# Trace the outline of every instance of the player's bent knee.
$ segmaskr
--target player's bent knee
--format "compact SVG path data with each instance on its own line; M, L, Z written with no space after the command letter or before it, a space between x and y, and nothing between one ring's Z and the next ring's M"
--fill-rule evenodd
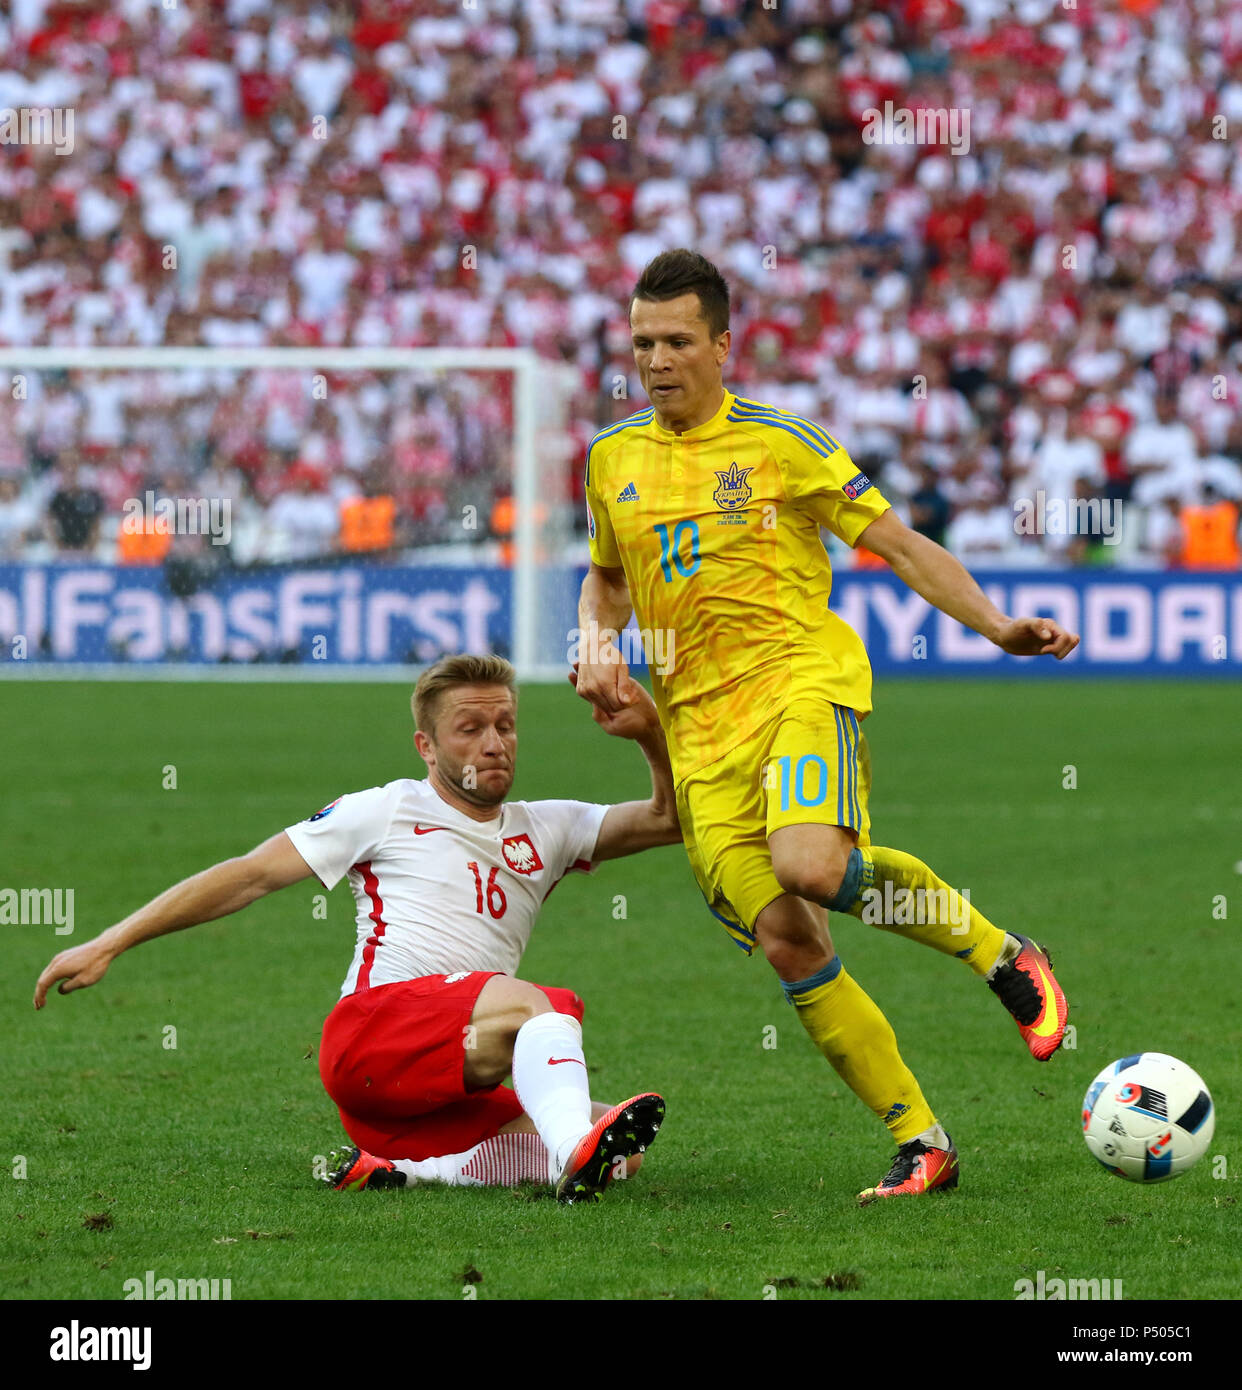
M541 1015L556 1012L549 1000L540 990L532 987L529 993L514 1002L511 1012L511 1017L515 1023L514 1031L530 1020Z
M497 974L485 984L477 999L471 1021L477 1028L502 1033L515 1034L524 1023L541 1014L555 1011L553 1005L543 991L533 984Z
M827 905L835 899L844 878L844 869L825 864L794 863L787 865L774 865L775 876L783 890L787 893L820 905Z
M763 943L764 956L780 978L784 979L788 970L797 968L794 963L796 956L795 949L788 943L780 941L771 941Z
M791 983L808 978L826 963L827 957L818 943L771 941L764 944L764 955L780 980Z
M534 985L497 974L481 990L472 1013L466 1042L467 1052L464 1070L467 1086L477 1088L499 1084L511 1068L513 1048L518 1032L526 1022L542 1014L556 1012L546 995Z
M773 901L760 913L755 925L756 939L769 963L782 981L795 982L809 977L831 960L834 950L825 915L797 896L787 895Z
M773 871L784 892L835 911L847 912L856 904L863 873L862 857L855 847L847 846L839 853L832 853L819 860L786 858L783 862L773 857Z
M846 827L812 824L800 824L777 828L769 835L768 842L773 872L785 892L824 906L829 906L847 879L856 839L855 833Z

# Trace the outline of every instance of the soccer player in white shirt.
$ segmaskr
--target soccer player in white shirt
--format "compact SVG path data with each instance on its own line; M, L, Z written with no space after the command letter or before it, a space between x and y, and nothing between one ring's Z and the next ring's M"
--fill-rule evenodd
M517 697L513 667L498 657L455 656L442 659L422 674L414 693L415 747L429 768L426 781L406 778L340 798L249 852L184 880L97 937L54 957L36 983L35 1008L42 1008L51 984L64 994L97 983L117 954L140 942L234 912L262 896L315 875L330 890L347 872L357 905L357 943L340 999L325 1024L320 1053L320 1074L354 1145L327 1180L338 1189L437 1181L466 1185L534 1180L555 1182L561 1201L598 1197L612 1178L633 1172L664 1118L663 1098L647 1092L611 1108L590 1100L581 1033L582 1003L570 990L534 985L514 975L541 906L564 873L655 846L681 842L667 750L651 698L633 681L635 703L617 715L595 714L605 731L637 742L652 769L651 799L609 806L573 801L505 802L515 770Z

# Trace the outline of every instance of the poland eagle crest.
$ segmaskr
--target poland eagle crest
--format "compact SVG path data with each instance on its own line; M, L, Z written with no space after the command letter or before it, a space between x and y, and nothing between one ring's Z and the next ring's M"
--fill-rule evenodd
M536 849L526 833L506 838L502 842L502 851L506 864L516 873L528 875L544 867Z

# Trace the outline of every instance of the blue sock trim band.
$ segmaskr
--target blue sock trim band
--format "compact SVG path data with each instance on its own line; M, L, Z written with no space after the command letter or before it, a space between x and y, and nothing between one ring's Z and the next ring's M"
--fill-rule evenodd
M828 983L837 977L841 971L842 965L838 955L834 955L830 961L819 971L809 978L795 982L779 981L788 1003L796 1003L796 996Z
M848 912L858 900L864 872L864 861L860 851L856 846L851 852L842 882L835 897L823 904L833 911Z

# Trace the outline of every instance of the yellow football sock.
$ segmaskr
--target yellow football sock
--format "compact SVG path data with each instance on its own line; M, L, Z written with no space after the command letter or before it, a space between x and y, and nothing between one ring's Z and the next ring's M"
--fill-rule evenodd
M1005 935L969 902L969 889L963 895L942 880L923 861L896 849L868 845L854 850L862 858L858 896L851 906L843 909L863 922L928 945L941 952L964 960L979 976L985 976L998 959L1005 943Z
M879 1008L855 980L846 973L835 955L827 966L806 980L793 983L782 982L782 988L812 1040L852 1091L885 1123L897 1144L903 1144L937 1123L914 1077L899 1054L893 1029Z

